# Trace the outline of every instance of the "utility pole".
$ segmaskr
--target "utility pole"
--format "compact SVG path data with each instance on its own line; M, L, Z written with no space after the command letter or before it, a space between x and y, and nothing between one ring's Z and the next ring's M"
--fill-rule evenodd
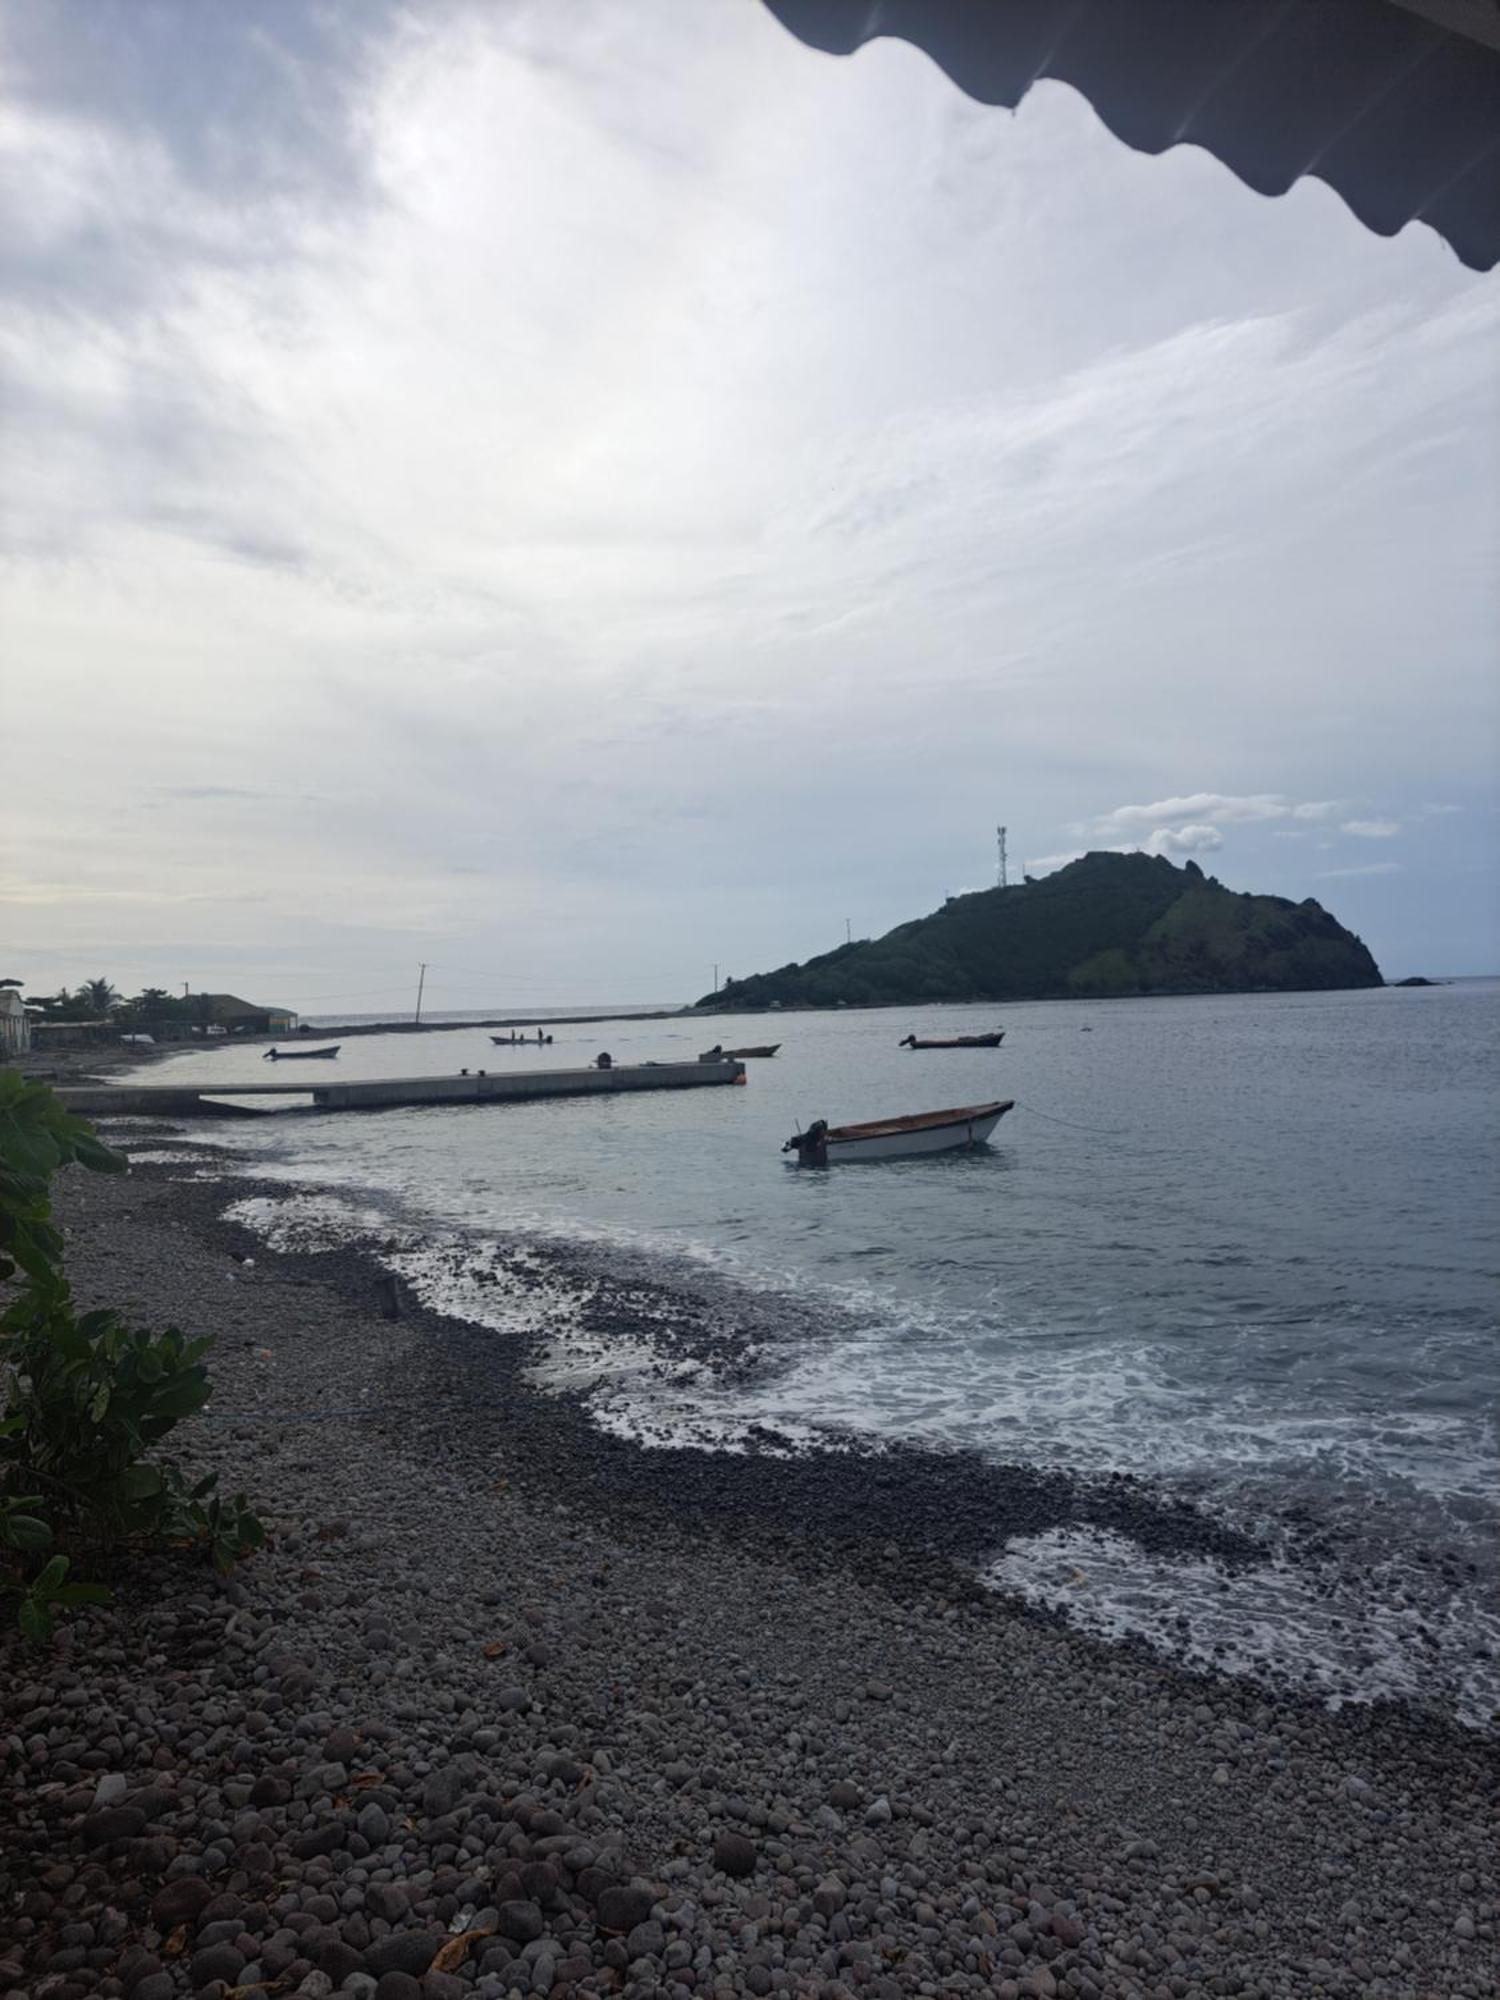
M719 968L716 961L713 968L713 985L712 989L716 994L719 989Z
M423 993L427 966L426 962L421 962L419 968L419 982L414 1020L414 1024L420 1024Z
M1002 889L1008 886L1007 857L1007 828L1002 825L997 828L998 856L998 884Z

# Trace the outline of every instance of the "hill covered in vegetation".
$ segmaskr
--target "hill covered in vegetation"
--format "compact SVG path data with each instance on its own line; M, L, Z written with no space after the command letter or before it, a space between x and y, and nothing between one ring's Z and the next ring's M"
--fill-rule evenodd
M731 982L696 1005L720 1009L797 1006L1244 992L1367 987L1384 983L1369 950L1316 902L1232 892L1190 861L1181 869L1163 857L1095 851L1043 879L949 898L941 909L869 941L853 942L809 961Z

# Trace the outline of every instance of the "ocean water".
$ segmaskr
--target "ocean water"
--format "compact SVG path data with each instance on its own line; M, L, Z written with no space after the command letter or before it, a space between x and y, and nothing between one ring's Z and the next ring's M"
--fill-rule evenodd
M483 1031L356 1040L337 1060L341 1077L585 1063L602 1047L627 1062L781 1037L776 1059L750 1065L749 1087L599 1100L274 1119L210 1130L289 1192L243 1211L264 1232L306 1242L405 1231L388 1255L434 1302L508 1332L547 1318L542 1379L586 1388L598 1423L657 1441L737 1448L752 1423L810 1442L831 1429L914 1439L1093 1474L1130 1470L1266 1537L1268 1562L1232 1577L1087 1530L996 1550L993 1583L1063 1609L1075 1622L1340 1699L1403 1696L1490 1727L1500 1706L1500 1440L1499 980L1429 989L653 1021L559 1029L550 1050L494 1048ZM570 1337L568 1303L502 1279L537 1241L584 1237L652 1270L784 1298L787 1331L749 1372L655 1367L650 1337L603 1354ZM994 1099L1018 1101L984 1152L808 1173L778 1152L792 1129ZM256 1051L221 1046L142 1071L153 1080L265 1081ZM1000 1051L906 1052L900 1036L1005 1027ZM1296 1513L1335 1532L1334 1553L1309 1557ZM488 1278L466 1287L456 1241Z

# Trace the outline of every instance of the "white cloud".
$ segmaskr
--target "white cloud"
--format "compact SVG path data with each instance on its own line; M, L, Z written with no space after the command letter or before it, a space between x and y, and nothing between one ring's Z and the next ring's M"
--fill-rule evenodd
M1178 828L1162 827L1154 829L1145 841L1113 844L1104 848L1076 849L1026 860L1023 864L1025 872L1035 875L1050 873L1080 858L1085 851L1101 851L1125 854L1142 853L1152 856L1176 857L1218 850L1223 846L1223 838L1216 827L1205 824L1188 824Z
M1353 819L1342 823L1340 829L1345 834L1366 839L1383 839L1395 837L1401 830L1401 822L1390 819Z
M1101 816L1095 823L1100 831L1121 833L1143 831L1174 819L1190 819L1218 824L1251 824L1290 818L1307 821L1323 820L1339 810L1337 801L1296 802L1278 794L1232 795L1205 791L1146 803L1119 807Z
M1223 845L1223 835L1211 824L1187 824L1177 828L1161 827L1155 829L1144 844L1144 851L1153 855L1184 855L1219 850Z
M1332 879L1387 875L1401 872L1401 864L1388 861L1329 869L1320 872L1319 879Z

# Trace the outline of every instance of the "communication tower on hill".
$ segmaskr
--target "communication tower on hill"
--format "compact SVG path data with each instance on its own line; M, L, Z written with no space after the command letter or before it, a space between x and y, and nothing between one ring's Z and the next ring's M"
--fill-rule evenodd
M1004 888L1008 886L1007 857L1007 828L1002 825L997 827L998 859L998 886Z

